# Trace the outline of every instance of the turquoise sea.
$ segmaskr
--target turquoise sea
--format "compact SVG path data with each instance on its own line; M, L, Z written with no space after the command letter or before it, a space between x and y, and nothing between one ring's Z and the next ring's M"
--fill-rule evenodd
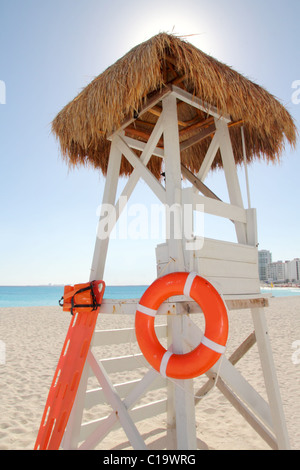
M60 298L63 296L64 286L47 285L49 286L0 286L0 307L43 306L58 306ZM146 290L148 286L106 286L104 297L110 299L140 298Z
M57 306L59 300L63 294L64 286L59 286L49 285L47 286L0 286L0 307L45 306ZM106 286L104 297L109 299L119 299L140 298L148 287L141 285L139 286ZM300 296L300 288L268 288L266 289L260 289L262 293L272 294L275 297Z
M288 287L277 288L273 288L269 287L271 288L263 288L261 289L261 293L270 294L274 297L283 297L296 296L300 296L300 288Z

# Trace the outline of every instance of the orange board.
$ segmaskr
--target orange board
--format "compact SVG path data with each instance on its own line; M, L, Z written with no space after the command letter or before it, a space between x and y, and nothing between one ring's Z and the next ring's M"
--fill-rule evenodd
M72 318L49 392L34 449L37 450L58 450L60 446L76 395L95 327L99 311L105 288L105 283L102 281L94 281L90 283L74 285L74 287L66 286L64 292L64 301L63 310L72 312Z

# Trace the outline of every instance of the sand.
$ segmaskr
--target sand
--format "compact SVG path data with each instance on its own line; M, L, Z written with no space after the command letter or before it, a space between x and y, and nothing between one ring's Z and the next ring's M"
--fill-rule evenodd
M0 308L0 450L29 450L33 449L49 389L70 321L70 315L55 307L26 307L22 308ZM270 307L266 309L267 318L274 357L291 446L293 450L300 450L300 297L270 298ZM196 406L197 436L199 449L225 449L244 450L269 449L269 447L232 407L216 388ZM227 357L253 330L250 312L246 310L230 311L230 334ZM163 449L166 445L166 415L162 415L138 424L138 428L150 449ZM255 388L265 397L265 392L256 345L240 361L237 367ZM99 445L97 449L131 449L128 439L122 429L109 434ZM117 327L127 327L133 324L133 316L104 315L98 321L98 327L106 329ZM115 350L110 349L107 354L123 355L123 347L114 346ZM161 392L157 391L150 396L155 400ZM89 419L97 419L90 411ZM134 371L127 378L134 377Z

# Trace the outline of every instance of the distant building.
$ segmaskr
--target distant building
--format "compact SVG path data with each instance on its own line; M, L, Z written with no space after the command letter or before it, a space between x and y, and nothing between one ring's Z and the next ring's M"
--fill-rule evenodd
M259 279L262 281L268 281L267 270L268 265L273 262L272 261L272 255L270 251L266 250L259 250L258 253L258 257L259 275Z
M296 258L290 261L288 260L284 262L280 261L272 262L272 255L270 251L266 250L259 250L258 253L259 275L259 280L266 282L275 282L280 283L289 282L293 282L300 283L300 258Z
M267 279L268 281L279 282L285 282L286 279L285 264L287 264L281 261L276 261L278 262L273 262L268 264L267 269Z
M285 266L286 264L286 279L291 282L299 282L300 280L300 259L298 258L297 258L290 261L286 261Z

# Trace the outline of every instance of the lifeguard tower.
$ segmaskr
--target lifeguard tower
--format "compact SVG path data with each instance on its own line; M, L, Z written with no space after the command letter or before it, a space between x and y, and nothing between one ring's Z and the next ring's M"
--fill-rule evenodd
M102 203L115 207L118 216L124 207L116 199L119 176L126 175L128 179L121 195L129 199L139 180L143 179L166 208L175 207L166 242L156 248L157 276L179 272L195 272L210 282L223 298L229 313L235 309L248 309L253 319L254 330L228 359L225 354L207 373L207 383L195 394L193 380L169 380L150 367L140 381L112 385L109 373L137 367L136 357L126 357L103 361L95 356L93 348L100 344L127 343L132 337L129 330L95 331L62 444L65 449L92 449L117 425L122 426L134 450L147 448L135 422L167 412L168 432L173 449L197 449L195 413L197 402L194 395L204 395L215 385L232 405L273 449L289 449L289 443L264 312L269 302L259 291L256 210L251 207L248 187L248 208L244 207L236 167L260 158L275 162L282 152L285 140L295 146L296 136L294 123L286 109L269 93L230 68L202 52L186 41L172 35L162 33L139 45L96 78L70 103L58 114L53 123L53 131L59 139L63 155L71 165L90 164L107 176ZM184 295L167 299L156 312L167 317L166 325L157 327L157 336L166 335L174 351L179 354L194 349L201 339L201 332L193 321L193 314L200 311L198 303ZM189 224L193 218L193 212L199 210L217 217L228 219L235 225L236 241L221 241L217 233L214 239L185 234L182 223L184 207L192 208ZM234 366L256 342L258 347L267 396L267 401L258 393ZM97 237L89 281L103 279L109 241L108 237ZM135 315L140 299L109 300L104 297L99 314ZM223 202L205 183L206 175L217 167L224 171L230 203ZM106 417L82 424L83 409L93 407L104 398L114 410ZM147 390L167 386L166 399L134 407ZM92 372L100 382L97 389L87 390L87 380ZM191 185L183 188L182 179Z

